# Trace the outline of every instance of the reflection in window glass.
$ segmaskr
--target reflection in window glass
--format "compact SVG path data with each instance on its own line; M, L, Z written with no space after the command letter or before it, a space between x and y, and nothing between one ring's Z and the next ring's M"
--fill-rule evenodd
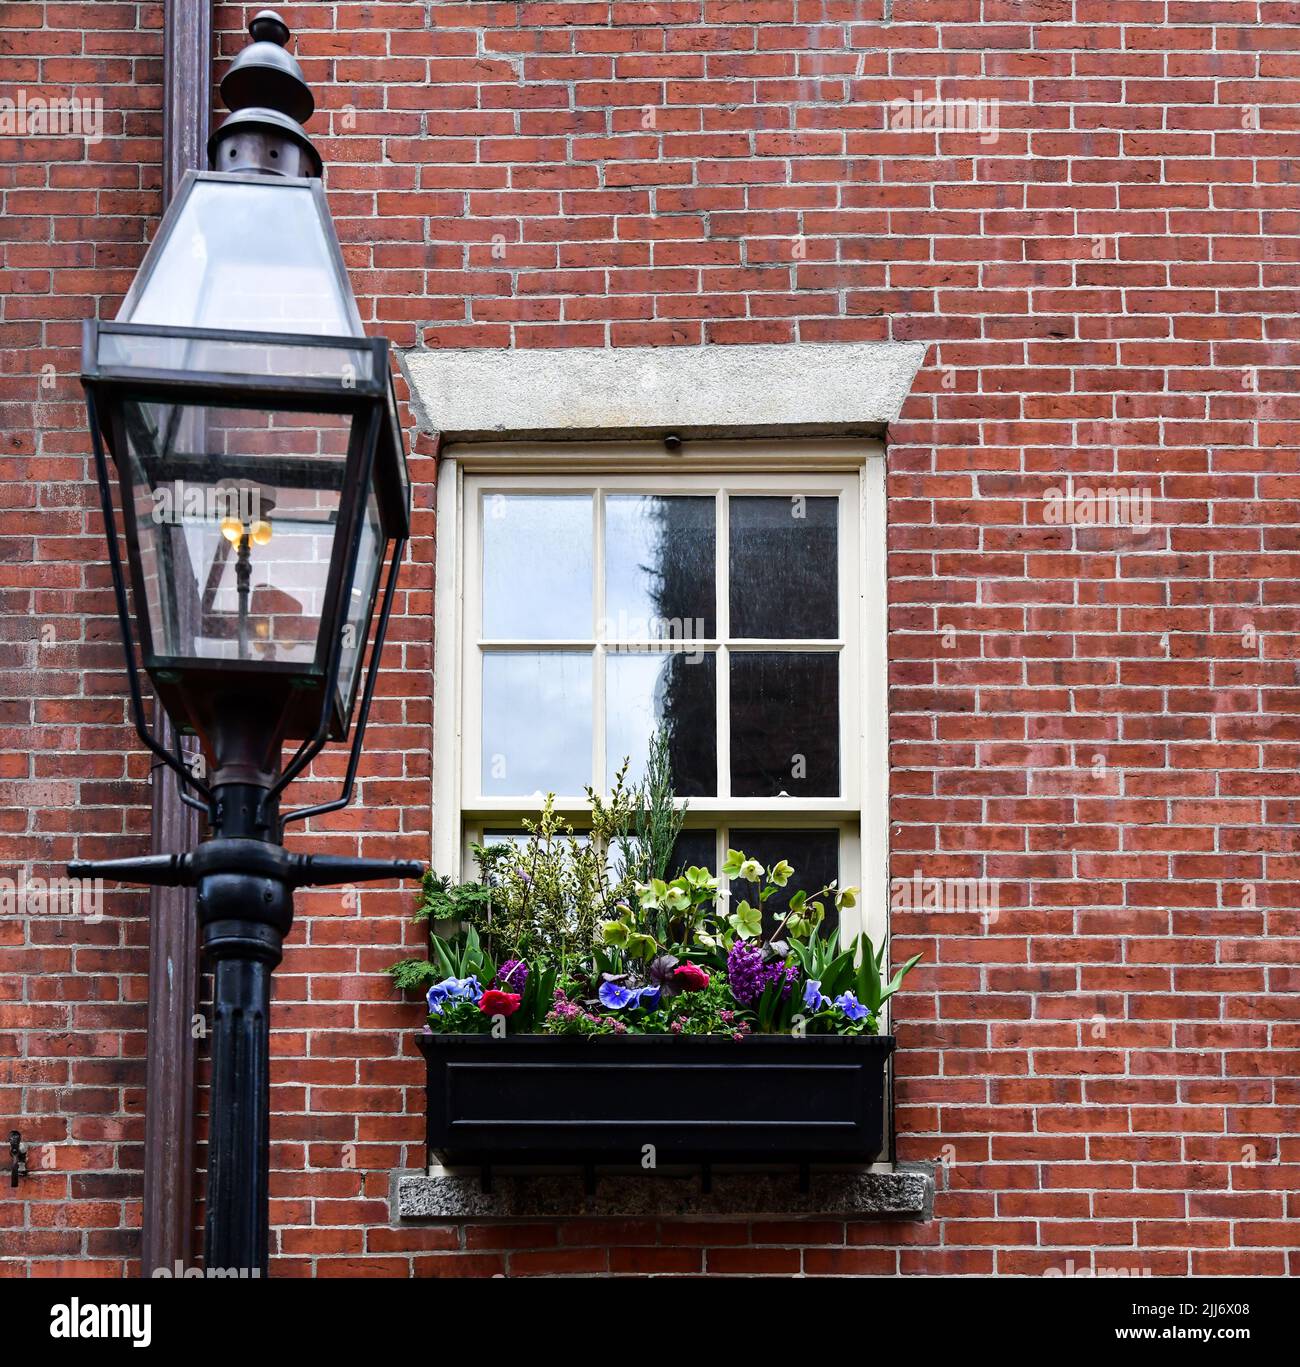
M781 639L837 638L838 632L838 605L837 498L796 496L730 498L729 506L729 576L730 630L732 638Z
M716 850L716 833L712 830L683 829L679 834L669 861L668 878L678 877L686 868L693 866L703 867L716 874L717 865Z
M592 501L589 495L524 495L487 493L483 497L483 635L489 639L550 640L584 640L592 635Z
M585 785L591 783L592 709L591 657L585 652L539 652L505 651L487 653L483 659L481 782L483 795L581 794Z
M733 795L747 797L789 797L836 796L840 793L839 656L834 651L732 651L730 659L731 699L731 774Z
M674 844L664 874L667 881L680 876L688 867L699 866L716 873L716 831L690 828L682 830ZM611 848L610 870L616 876L622 876L627 862L635 863L641 844L635 835L629 835L626 840L617 840Z
M713 796L717 790L716 737L716 661L712 652L684 653L611 653L606 660L606 784L612 786L614 775L625 758L631 758L625 782L632 786L643 778L651 738L661 726L666 730L675 792L678 797Z
M622 640L685 640L712 637L715 633L715 502L714 497L634 495L610 495L606 500L605 558L606 562L606 638Z
M764 932L772 932L788 908L790 895L801 889L810 896L839 878L839 835L837 830L782 830L764 829L746 830L733 828L729 833L729 844L769 868L783 858L796 870L785 889L777 889L764 906ZM744 897L756 906L758 889L752 884L732 881L732 902ZM832 899L823 899L825 918L822 923L823 934L838 924L838 915Z

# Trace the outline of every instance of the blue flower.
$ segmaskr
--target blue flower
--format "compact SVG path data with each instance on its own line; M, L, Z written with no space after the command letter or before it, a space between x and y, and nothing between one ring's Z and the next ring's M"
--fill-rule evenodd
M803 999L805 1007L814 1012L822 1010L830 1006L832 1001L820 992L820 980L810 980L806 984Z
M461 979L450 977L430 988L427 994L427 1001L430 1013L442 1015L444 1004L464 1000L476 1003L482 995L483 990L476 976L472 975Z
M616 982L604 981L598 992L598 998L603 1005L610 1009L641 1009L652 1010L658 1006L661 993L659 986L649 985L638 988L628 988Z
M849 991L834 999L833 1005L840 1010L845 1017L853 1021L858 1021L870 1018L872 1013L868 1007L858 1001L854 993Z

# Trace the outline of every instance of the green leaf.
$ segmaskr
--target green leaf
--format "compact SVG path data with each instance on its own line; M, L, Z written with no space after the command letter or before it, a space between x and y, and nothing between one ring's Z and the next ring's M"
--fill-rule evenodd
M393 979L395 986L402 990L408 990L418 987L422 987L425 982L432 980L435 976L433 966L426 960L412 958L395 963L385 970Z
M918 953L911 958L897 971L887 987L883 992L880 999L882 1004L898 991L905 976L921 959L922 955Z
M736 910L728 919L732 927L741 938L750 939L759 936L762 930L762 916L760 908L751 906L747 901L741 900Z
M862 945L862 962L857 971L857 999L874 1012L878 1011L881 1004L881 982L878 964L869 939L864 933L860 938Z
M824 966L821 973L822 990L823 994L832 997L839 995L854 983L854 950L851 948L837 955Z
M435 965L439 980L450 977L457 977L456 966L451 956L450 946L438 935L434 934L430 938L430 944L431 962Z

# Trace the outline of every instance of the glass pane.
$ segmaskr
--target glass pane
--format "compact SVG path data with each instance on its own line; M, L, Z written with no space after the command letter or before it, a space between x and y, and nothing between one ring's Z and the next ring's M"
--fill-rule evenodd
M730 601L730 633L733 638L779 639L830 638L838 637L838 498L797 496L733 497L729 501Z
M337 694L345 713L349 708L366 644L366 638L380 572L384 541L376 497L372 491L368 500L358 548L357 568L349 598L343 608L344 626Z
M669 864L668 878L678 877L687 867L698 866L716 872L717 863L716 852L716 832L712 830L685 829L678 835Z
M143 288L130 310L122 309L118 322L335 336L354 334L350 286L335 264L333 226L322 215L310 188L269 179L264 183L195 180L159 253L150 256Z
M605 638L621 640L684 640L713 637L716 631L715 600L715 537L716 503L713 497L683 496L619 495L606 498L605 510L606 605Z
M139 540L145 599L155 658L273 661L311 665L315 660L335 533L351 420L347 415L284 413L128 401L123 404L121 432ZM379 559L377 514L357 582L366 587L366 567Z
M488 639L585 640L592 636L592 500L590 495L509 495L492 493L483 496L483 634Z
M716 867L716 831L689 829L681 831L673 847L664 874L667 879L678 877L687 867L698 866L714 871ZM616 877L621 876L625 865L629 860L635 863L641 845L636 835L630 835L626 841L618 840L611 845L609 865L611 874Z
M517 851L527 850L531 837L527 831L520 829L516 830L493 830L485 831L482 842L484 847L491 847L499 845L513 845ZM581 849L588 846L590 839L589 832L576 831L572 837L573 844ZM557 842L560 837L556 837Z
M341 390L372 382L374 375L374 354L368 346L298 345L276 343L205 339L103 331L99 332L97 361L105 369L140 369L183 372L210 371L226 375L292 377L335 380Z
M728 832L728 845L761 862L766 870L783 858L796 870L786 888L777 890L764 906L764 928L769 932L774 929L788 908L789 899L796 891L803 890L809 897L839 878L839 832L835 830L807 830L733 829ZM838 925L838 915L832 899L824 899L825 917L822 923L823 934L829 929ZM756 892L755 885L732 881L732 901L747 896L751 904L756 904L755 896L746 894L745 889Z
M675 794L680 797L711 796L717 793L716 660L712 652L690 653L611 653L606 660L606 783L609 787L625 758L630 758L626 782L634 785L643 777L651 738L659 727L666 728Z
M837 652L732 651L730 658L731 692L731 770L733 795L746 797L789 797L836 796L840 793L839 660Z
M580 794L591 781L592 711L592 662L587 652L511 652L488 652L483 659L483 690L481 780L484 795Z

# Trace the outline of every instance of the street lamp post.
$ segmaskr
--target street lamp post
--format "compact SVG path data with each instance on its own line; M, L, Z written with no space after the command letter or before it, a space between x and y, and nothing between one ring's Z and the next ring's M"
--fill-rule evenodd
M284 825L349 803L409 526L409 484L385 341L364 334L321 187L319 156L302 127L314 106L279 16L264 10L249 24L253 43L237 56L220 87L231 114L209 142L209 172L190 172L173 200L115 321L86 323L82 372L135 727L144 744L179 776L183 801L207 814L211 837L192 852L69 864L70 875L194 889L203 947L213 971L212 1071L205 1255L207 1266L266 1271L268 1248L270 978L291 925L294 888L422 874L419 863L290 854L282 844ZM281 813L280 795L330 740L348 739L352 747L341 794L332 801ZM197 736L204 766L197 772L155 740L146 724L126 586L129 573L142 665L178 733ZM108 458L118 482L126 567L119 546ZM378 606L363 688L362 658Z

